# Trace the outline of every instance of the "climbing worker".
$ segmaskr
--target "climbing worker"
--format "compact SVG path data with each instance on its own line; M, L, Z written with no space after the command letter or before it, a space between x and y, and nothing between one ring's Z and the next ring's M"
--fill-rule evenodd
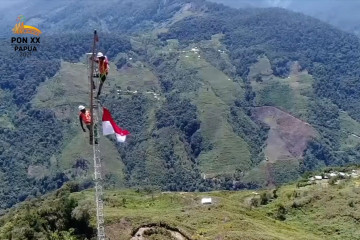
M81 127L84 132L86 132L85 128L83 127L83 123L85 124L89 131L90 143L92 146L93 142L93 134L92 127L91 123L92 123L91 119L91 115L90 111L86 110L86 108L82 105L81 105L78 107L80 112L79 115L79 119ZM95 144L98 144L97 139L97 130L96 125L93 126L95 126L94 130L95 136Z
M100 83L98 92L96 98L100 98L98 97L100 96L102 87L105 81L109 71L109 62L106 56L102 55L104 54L100 52L98 52L97 57L97 59L93 60L99 64L100 80L101 80Z

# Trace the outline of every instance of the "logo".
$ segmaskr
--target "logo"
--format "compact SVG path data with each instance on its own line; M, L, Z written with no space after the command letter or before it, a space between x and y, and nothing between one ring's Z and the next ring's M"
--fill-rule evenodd
M23 56L31 56L32 52L37 52L39 44L40 44L40 38L39 36L42 32L37 28L32 26L26 25L24 25L25 18L23 15L19 15L16 19L16 23L17 22L12 30L13 34L19 35L30 34L30 35L34 35L36 37L19 37L21 36L11 38L11 43L14 48L14 52L18 52Z
M25 19L25 17L23 15L19 15L16 20L18 22L26 20Z
M42 33L38 28L32 26L26 25L24 25L24 22L25 18L23 15L19 15L16 20L18 22L12 30L14 34L32 34L38 36Z

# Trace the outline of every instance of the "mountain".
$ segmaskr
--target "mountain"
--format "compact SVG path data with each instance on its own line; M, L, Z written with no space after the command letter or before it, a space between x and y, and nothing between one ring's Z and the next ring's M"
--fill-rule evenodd
M222 191L199 193L188 193L160 192L147 188L135 190L119 190L105 191L106 201L105 207L106 233L110 239L128 240L137 238L166 240L197 239L247 239L251 240L266 239L312 240L339 239L349 240L356 239L358 235L359 205L359 170L352 168L347 169L333 169L321 174L325 176L332 174L341 173L348 176L343 178L339 176L310 182L304 179L295 184L287 185L274 189L255 191ZM17 208L10 209L5 215L0 218L0 239L53 239L58 240L94 239L95 213L93 206L93 191L79 191L78 186L74 184L68 184L61 189L45 197L23 203ZM202 205L201 200L206 197L212 200L212 205Z
M237 8L255 7L259 7L263 8L268 7L279 7L298 12L317 18L321 20L329 23L345 31L351 32L357 35L360 35L360 28L359 21L360 19L357 11L360 7L359 1L353 0L342 1L334 0L319 0L315 1L307 0L256 0L249 1L251 0L211 0L211 1Z
M126 144L119 145L110 137L101 137L101 143L106 188L155 187L165 191L189 191L232 190L273 186L298 179L301 174L328 166L359 164L359 125L359 71L360 43L356 36L339 30L313 18L279 8L261 9L234 9L199 0L145 1L110 1L104 5L91 1L45 3L40 0L24 6L25 23L38 27L43 32L38 52L27 58L16 55L7 38L0 44L1 52L0 107L0 188L1 208L6 209L19 202L36 197L59 188L67 181L79 181L81 189L92 187L92 155L87 136L79 128L77 106L81 104L88 105L89 90L85 53L91 51L92 31L95 26L98 30L100 40L98 49L109 57L111 70L101 98L101 104L108 107L117 123L132 132ZM3 17L9 18L13 11Z

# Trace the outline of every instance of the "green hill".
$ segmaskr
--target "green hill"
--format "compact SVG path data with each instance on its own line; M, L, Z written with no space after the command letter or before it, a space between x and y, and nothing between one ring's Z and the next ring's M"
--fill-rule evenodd
M114 190L105 192L105 209L106 231L107 237L114 239L126 240L137 234L141 229L145 229L145 239L227 239L231 240L240 239L315 239L358 239L357 223L359 218L358 200L360 192L360 181L356 178L346 178L341 180L331 179L323 179L309 185L306 180L290 185L286 185L279 188L257 191L220 191L199 193L179 192L160 192L147 188L139 190ZM93 230L95 222L93 200L93 192L89 190L78 192L77 185L69 184L53 194L39 199L23 203L19 207L9 210L0 220L0 238L5 239L81 239L93 236ZM204 197L211 197L213 203L209 205L202 205L200 200ZM175 232L177 237L171 238ZM351 168L345 171L351 173Z

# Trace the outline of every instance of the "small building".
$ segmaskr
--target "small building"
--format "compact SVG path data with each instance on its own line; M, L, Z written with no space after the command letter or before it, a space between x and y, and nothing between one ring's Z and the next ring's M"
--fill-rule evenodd
M315 180L322 180L322 176L314 176L315 178Z
M338 175L335 173L330 173L329 176L332 177L336 177Z
M202 204L205 205L212 204L212 198L202 198L201 201Z

